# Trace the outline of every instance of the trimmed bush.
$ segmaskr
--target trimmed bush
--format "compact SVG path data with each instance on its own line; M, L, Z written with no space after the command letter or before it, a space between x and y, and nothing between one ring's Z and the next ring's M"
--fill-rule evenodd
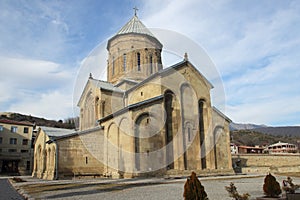
M270 174L272 173L270 173L265 177L264 182L263 189L266 196L269 197L278 197L282 192L280 186L281 185L277 182L275 177Z
M183 196L185 200L208 200L207 194L204 189L204 186L201 185L201 183L197 177L195 172L192 172L191 176L187 178L187 180L185 183L184 188L184 192Z

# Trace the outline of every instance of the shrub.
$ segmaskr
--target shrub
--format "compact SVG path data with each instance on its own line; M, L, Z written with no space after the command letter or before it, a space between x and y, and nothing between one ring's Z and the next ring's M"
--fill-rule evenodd
M276 180L276 178L269 173L265 178L264 181L263 189L266 196L269 197L278 197L282 192L280 186L280 185Z
M292 194L296 192L294 191L298 189L299 187L300 189L300 185L295 184L293 183L291 178L289 177L287 177L287 180L283 180L283 187L282 187L284 191L285 191Z
M233 198L235 200L248 200L250 196L248 193L246 193L242 195L241 195L237 192L237 188L233 185L235 184L231 182L230 185L231 186L225 186L225 188L229 194L229 196Z
M195 172L192 172L191 176L187 178L187 180L185 183L184 188L184 192L183 196L185 200L208 200L207 194L206 193L204 189L204 186L201 185L201 183L197 177Z

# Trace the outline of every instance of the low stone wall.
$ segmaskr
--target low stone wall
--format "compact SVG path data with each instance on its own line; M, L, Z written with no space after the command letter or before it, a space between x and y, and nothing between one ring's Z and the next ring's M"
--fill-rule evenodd
M245 173L258 173L277 172L281 173L288 172L300 172L300 154L241 154L237 155L232 155L233 168L234 168L236 172Z

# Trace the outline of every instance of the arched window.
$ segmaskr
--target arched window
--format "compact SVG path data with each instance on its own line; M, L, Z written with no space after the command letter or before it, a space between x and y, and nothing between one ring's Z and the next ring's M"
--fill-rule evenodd
M153 61L152 54L149 59L150 65L149 66L150 70L150 74L154 73L153 72Z
M115 73L115 57L113 57L112 60L112 75L116 74Z
M141 71L141 66L140 53L137 53L137 70L140 71Z
M164 104L165 108L166 116L165 128L166 134L166 153L167 159L166 157L167 167L169 169L174 169L174 162L173 143L172 145L173 139L173 128L172 130L173 118L172 113L173 109L172 105L174 100L173 94L171 91L167 91L165 94Z
M201 151L201 161L202 169L206 169L206 159L205 142L205 137L204 120L204 111L205 101L201 99L198 103L198 108L199 126L200 143Z
M125 73L126 69L126 54L123 54L123 70Z
M191 136L192 138L191 133L191 128L189 126L187 131L188 135L188 142L191 142Z
M96 119L99 119L100 117L99 113L100 111L100 107L99 109L100 105L99 97L96 97L95 102L95 113Z

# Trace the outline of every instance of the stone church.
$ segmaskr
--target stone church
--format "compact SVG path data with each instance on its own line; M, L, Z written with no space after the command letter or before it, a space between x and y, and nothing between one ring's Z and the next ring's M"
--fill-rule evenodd
M187 53L180 62L170 67L163 66L161 56L163 45L144 25L135 14L107 43L108 58L107 63L107 81L97 80L90 75L78 103L80 110L80 125L78 131L71 132L67 130L45 127L39 127L35 146L33 175L40 178L51 179L63 178L69 176L98 176L118 178L127 178L143 176L174 176L188 174L193 170L200 174L232 174L232 166L230 150L229 127L230 119L212 105L210 92L213 86L197 69L188 59Z

